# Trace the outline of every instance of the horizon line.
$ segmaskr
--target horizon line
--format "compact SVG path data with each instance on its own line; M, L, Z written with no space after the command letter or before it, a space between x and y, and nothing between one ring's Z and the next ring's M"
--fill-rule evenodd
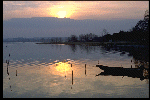
M8 21L12 19L28 19L41 18L49 18L60 19L64 19L77 20L102 20L100 21L105 20L135 20L139 19L140 21L140 18L137 18L133 19L135 18L130 19L126 18L119 18L105 19L73 19L66 17L62 18L54 17L28 17L24 18L26 17L23 17L19 18L13 18L7 19L3 19L3 21ZM141 18L141 20L142 20L142 19Z

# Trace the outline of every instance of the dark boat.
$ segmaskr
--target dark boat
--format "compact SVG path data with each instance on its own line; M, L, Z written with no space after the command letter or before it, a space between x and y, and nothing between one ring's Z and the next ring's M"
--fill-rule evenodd
M139 68L130 68L116 67L110 67L101 65L97 65L95 66L100 68L101 69L105 71L100 73L101 74L99 74L95 76L104 75L121 76L126 76L136 78L140 78L141 80L146 79L150 78L149 77L148 75L148 77L144 77L143 74L143 70L145 69L144 66L140 66Z

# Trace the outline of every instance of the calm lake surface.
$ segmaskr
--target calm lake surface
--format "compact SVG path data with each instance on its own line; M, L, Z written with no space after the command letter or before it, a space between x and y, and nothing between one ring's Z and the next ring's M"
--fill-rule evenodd
M116 98L120 97L127 98L149 98L149 79L140 80L140 78L136 78L125 76L110 76L112 75L105 76L101 75L96 77L96 75L104 71L99 68L95 66L98 64L114 67L120 67L131 68L131 64L134 69L139 63L137 58L136 60L133 56L129 56L128 52L123 53L118 51L112 50L107 51L107 50L100 46L87 46L73 45L43 44L36 44L33 42L24 42L26 43L18 42L3 42L3 97L8 98L15 97L13 98L23 97L27 98L32 97L42 97L46 98L55 97L82 97L87 98L92 97L105 98ZM6 63L6 60L9 60L9 64ZM84 67L86 63L86 68Z

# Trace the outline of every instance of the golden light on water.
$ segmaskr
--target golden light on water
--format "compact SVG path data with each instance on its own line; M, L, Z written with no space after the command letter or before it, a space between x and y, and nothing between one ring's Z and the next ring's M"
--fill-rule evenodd
M56 67L55 67L58 72L63 73L64 73L70 70L69 64L68 64L64 62L58 62L60 63L56 63Z
M50 65L49 72L54 75L55 75L64 76L62 77L66 76L71 75L71 69L72 69L70 65L70 64L67 63L69 62L58 62L52 65Z

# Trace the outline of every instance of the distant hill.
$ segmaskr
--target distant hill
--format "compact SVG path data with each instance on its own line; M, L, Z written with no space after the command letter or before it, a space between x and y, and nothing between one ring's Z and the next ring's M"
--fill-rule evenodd
M4 37L3 42L43 42L47 41L45 42L50 42L52 38L54 41L56 39L60 39L61 38L61 41L66 41L68 37L40 37L28 38L19 37L17 38L5 38ZM44 41L44 40L45 40L46 41ZM49 40L50 41L48 41L48 40Z
M103 29L105 28L111 34L118 32L121 30L128 31L126 30L132 29L130 28L136 25L136 23L141 19L133 19L115 20L94 20L90 19L82 20L76 20L68 18L64 18L46 17L34 17L32 18L13 18L9 20L5 21L4 19L3 24L3 38L9 38L26 37L30 38L37 37L68 37L73 34L76 35L82 34L93 33L99 36L100 36Z

